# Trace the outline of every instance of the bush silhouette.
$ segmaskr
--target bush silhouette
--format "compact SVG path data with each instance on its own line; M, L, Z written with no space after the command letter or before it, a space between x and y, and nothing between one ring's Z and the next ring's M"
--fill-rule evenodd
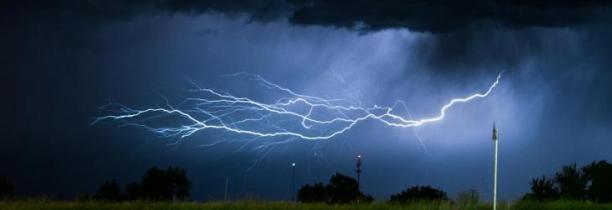
M172 199L175 200L183 200L189 197L190 195L191 183L189 179L187 177L186 171L183 169L175 167L169 167L166 171L166 177L167 175L172 186L171 188L172 192Z
M326 187L321 183L316 183L312 186L308 185L304 185L298 192L298 196L297 197L299 201L304 202L310 203L311 202L325 202L326 200L327 193L326 191Z
M581 200L585 198L585 190L587 182L586 178L582 172L576 168L576 163L571 165L565 166L560 171L555 174L555 182L557 183L560 196L566 199Z
M444 200L448 200L447 194L441 190L427 186L415 186L407 189L397 194L391 196L390 201L395 202L403 203L411 201L432 200L438 200L442 201Z
M330 179L330 183L326 186L326 190L328 193L328 203L350 203L357 200L360 197L361 193L358 188L358 184L356 180L350 177L337 173Z
M153 167L148 170L142 178L141 190L138 190L136 186L132 186L134 191L138 191L141 193L141 197L146 200L160 201L167 200L183 200L190 196L191 183L187 178L185 170L180 168L170 167L165 170L161 170L157 167Z
M542 176L541 178L535 178L530 182L531 188L531 193L527 194L524 198L526 199L530 199L540 201L555 199L559 198L559 193L557 189L555 188L554 183L552 180L546 178L546 177Z
M144 199L149 200L170 200L172 197L172 183L170 183L170 180L164 171L156 167L154 167L147 170L145 174L142 178L142 190Z
M564 199L581 200L585 199L596 202L612 202L612 164L603 161L594 162L578 170L575 163L562 167L560 171L555 174L554 179L550 180L545 177L533 179L531 182L531 192L525 195L524 199L531 199L540 201L560 198Z
M0 198L5 198L10 196L14 194L15 190L15 188L6 177L4 177L0 176Z
M308 185L304 185L298 192L298 200L301 202L325 202L329 204L341 204L363 202L370 202L374 199L371 196L365 195L361 192L359 190L357 181L353 178L337 173L332 176L328 184L324 186L322 183L316 183L312 186Z
M131 183L126 186L126 194L122 194L120 186L118 183L113 181L102 184L94 197L96 200L109 201L134 200L165 201L172 200L186 200L190 195L191 183L187 177L186 171L184 169L175 167L170 167L165 170L162 170L156 167L152 167L145 172L140 183Z
M601 161L597 162L594 162L582 168L584 175L588 182L587 184L588 188L586 190L586 197L590 200L597 202L612 202L612 164L610 164L605 161Z

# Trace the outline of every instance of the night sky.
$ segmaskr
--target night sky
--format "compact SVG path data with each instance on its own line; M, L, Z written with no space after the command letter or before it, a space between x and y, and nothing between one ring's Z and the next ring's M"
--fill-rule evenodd
M145 170L153 166L176 166L184 168L193 182L192 197L197 200L218 200L223 198L225 179L229 178L230 198L290 199L291 163L296 162L296 178L299 185L328 180L335 172L355 176L355 155L363 154L362 190L378 199L386 199L392 194L414 185L431 185L447 191L450 196L471 188L479 190L485 199L491 198L493 144L490 138L493 122L498 126L500 135L500 161L499 196L506 200L517 199L528 191L531 178L552 174L561 166L573 163L581 165L597 160L612 160L612 140L607 133L612 127L612 4L607 1L488 1L350 1L334 0L192 1L188 0L126 1L8 1L0 3L1 118L0 123L0 176L6 176L16 185L18 195L47 195L68 199L83 193L94 193L103 181L116 180L122 184L139 180ZM364 106L390 106L398 99L406 102L406 113L415 118L434 117L450 99L485 91L502 71L504 77L488 97L453 106L443 120L414 128L390 127L373 120L364 121L348 131L331 139L312 141L282 137L260 138L216 130L203 130L185 138L166 138L139 127L108 120L91 125L96 118L111 113L99 107L113 102L136 108L161 107L175 104L187 95L194 83L238 96L270 101L278 96L248 78L223 76L238 72L254 74L299 93L327 98L339 98Z

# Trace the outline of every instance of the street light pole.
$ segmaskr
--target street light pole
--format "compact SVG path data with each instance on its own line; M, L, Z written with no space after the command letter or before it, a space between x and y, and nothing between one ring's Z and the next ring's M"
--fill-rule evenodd
M360 190L360 176L362 171L361 168L361 163L362 165L361 160L362 156L359 154L358 156L357 154L357 159L356 168L357 178L358 190Z
M292 201L296 201L296 197L295 193L296 195L295 182L295 167L296 165L294 161L291 165L292 167Z
M497 184L498 164L498 131L494 123L493 128L493 134L492 138L494 142L494 166L493 195L493 210L496 210L497 202Z

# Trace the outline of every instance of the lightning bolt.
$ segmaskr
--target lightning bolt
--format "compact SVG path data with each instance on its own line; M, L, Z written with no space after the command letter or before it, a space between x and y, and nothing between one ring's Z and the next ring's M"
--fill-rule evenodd
M284 137L288 139L321 140L330 139L346 132L362 121L369 120L376 120L389 126L407 128L420 126L442 120L450 108L459 103L465 103L475 99L487 97L499 83L501 76L501 72L486 91L459 98L452 99L441 108L436 116L420 119L412 119L395 114L394 110L399 106L404 106L404 102L400 100L387 107L375 105L370 107L347 105L347 101L342 99L329 99L301 94L271 82L258 75L246 73L239 73L225 76L236 77L246 77L256 82L267 89L278 91L285 96L273 102L267 102L246 97L241 97L207 88L200 87L195 82L191 82L195 88L190 90L199 96L186 98L175 107L168 103L165 107L138 109L131 108L121 104L115 103L108 104L99 108L114 112L114 114L98 117L91 123L94 124L107 120L123 121L126 125L139 126L165 137L188 137L197 132L205 130L220 130L237 134L248 135L255 138ZM168 120L159 120L162 118L171 118L177 120L171 125L158 125L166 124Z

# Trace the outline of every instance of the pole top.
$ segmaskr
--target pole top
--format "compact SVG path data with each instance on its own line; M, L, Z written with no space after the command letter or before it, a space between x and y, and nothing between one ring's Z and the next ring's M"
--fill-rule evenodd
M496 128L495 121L493 124L492 139L493 141L497 141L498 139L498 129Z

